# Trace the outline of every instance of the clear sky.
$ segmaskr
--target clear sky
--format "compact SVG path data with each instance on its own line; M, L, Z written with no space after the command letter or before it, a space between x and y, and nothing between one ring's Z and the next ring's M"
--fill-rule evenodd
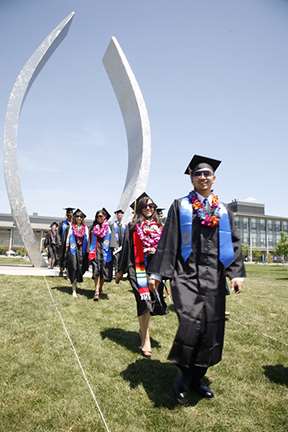
M150 119L152 135L152 163L147 191L159 206L167 208L174 198L185 195L190 189L190 180L183 173L194 152L223 160L218 172L215 190L225 203L233 199L253 198L258 202L265 203L266 214L288 216L286 180L288 145L288 0L282 0L65 0L0 0L0 106L1 148L5 114L9 95L18 73L40 43L61 20L74 9L76 14L66 38L53 54L34 83L26 99L21 116L18 140L18 154L24 198L29 213L36 212L42 215L61 216L65 206L81 207L91 218L102 205L112 212L117 205L125 182L127 166L127 147L125 130L120 110L109 80L102 63L102 59L111 37L116 36L135 74L145 99ZM3 151L1 151L0 212L10 212L3 174Z

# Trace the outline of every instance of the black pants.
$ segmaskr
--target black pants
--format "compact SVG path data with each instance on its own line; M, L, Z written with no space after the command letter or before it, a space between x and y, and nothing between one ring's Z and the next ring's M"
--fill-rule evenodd
M205 375L208 369L207 367L203 367L197 366L194 365L188 368L183 367L179 365L178 366L182 373L183 380L186 386L188 387L192 384L197 386Z

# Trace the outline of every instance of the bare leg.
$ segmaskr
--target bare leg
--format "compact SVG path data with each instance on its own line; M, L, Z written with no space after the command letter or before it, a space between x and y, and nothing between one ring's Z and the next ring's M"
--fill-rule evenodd
M77 287L77 281L74 281L72 284L72 294L74 298L77 298L77 291L76 293Z
M95 291L93 300L96 301L100 300L99 299L99 294L100 282L100 278L99 276L95 276L94 281L95 287Z
M149 330L150 314L149 312L145 312L144 314L138 317L139 321L140 330L141 342L141 349L144 355L146 354L147 358L151 356L151 344Z
M103 292L104 278L102 277L98 278L100 279L99 284L99 296L100 294L100 297Z

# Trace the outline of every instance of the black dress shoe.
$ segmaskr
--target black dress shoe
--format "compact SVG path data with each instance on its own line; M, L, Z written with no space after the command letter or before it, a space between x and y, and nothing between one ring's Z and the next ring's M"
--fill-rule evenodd
M174 384L174 391L177 402L181 405L185 405L188 404L189 400L188 395L188 388L184 381L183 377L182 376L178 376Z
M212 399L214 396L214 394L211 388L203 383L199 382L201 383L191 385L191 388L201 396L205 398Z

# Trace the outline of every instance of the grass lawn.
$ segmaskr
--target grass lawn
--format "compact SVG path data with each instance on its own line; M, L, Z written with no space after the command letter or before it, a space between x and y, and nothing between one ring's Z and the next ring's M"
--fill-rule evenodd
M78 300L71 297L69 283L63 278L23 277L0 276L0 431L11 432L77 431L90 432L106 431L64 330L57 308L62 315L85 372L111 432L157 431L162 432L227 432L261 432L265 431L288 432L288 267L276 266L247 265L248 277L244 291L239 296L231 295L227 298L227 307L231 315L231 320L227 322L224 355L221 363L209 369L208 377L217 396L212 400L204 400L191 395L191 405L186 407L175 406L171 385L176 375L176 368L165 360L177 327L176 314L171 310L166 317L154 317L152 325L153 347L153 356L151 360L141 357L138 351L137 323L135 302L128 283L123 281L119 287L112 283L105 288L109 298L96 303L92 301L93 287L91 279L84 279ZM47 286L47 281L54 299L53 305Z
M30 261L19 256L15 257L9 257L1 256L0 259L0 266L31 266L31 265Z

